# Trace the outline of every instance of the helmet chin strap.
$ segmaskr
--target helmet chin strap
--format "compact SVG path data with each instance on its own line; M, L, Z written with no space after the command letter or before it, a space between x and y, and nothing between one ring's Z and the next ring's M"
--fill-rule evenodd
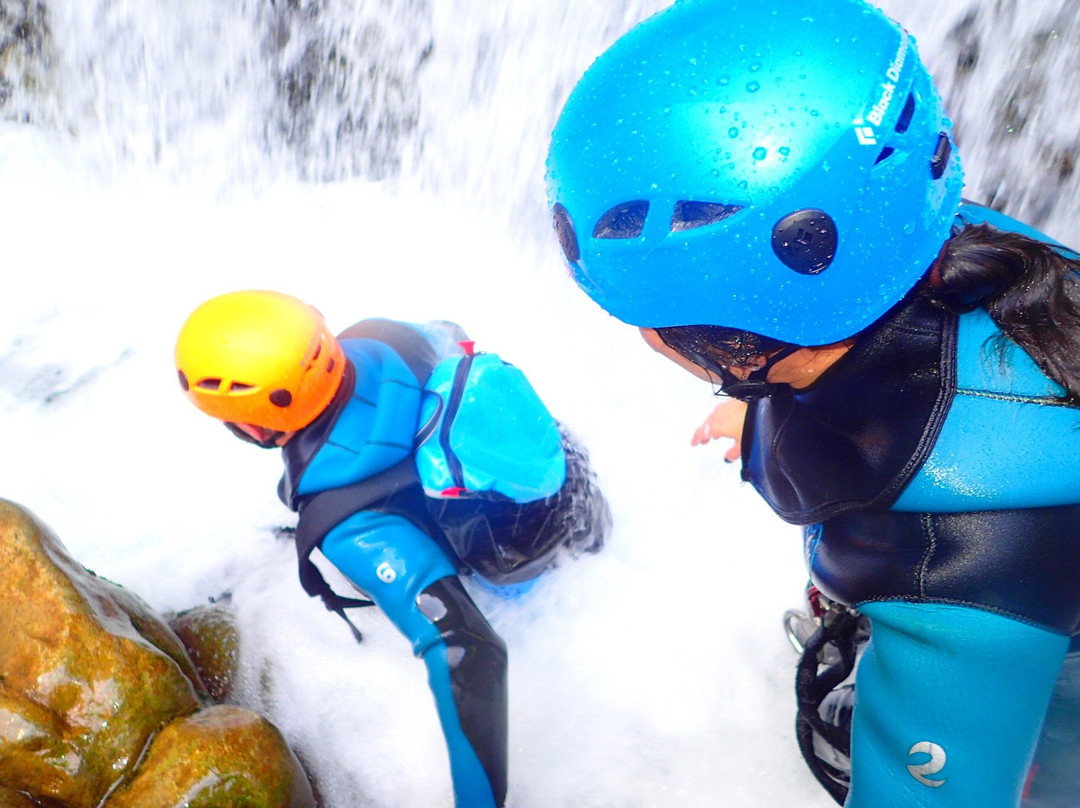
M265 449L273 449L280 448L277 441L287 433L281 431L274 431L270 432L261 440L257 439L243 430L233 422L223 422L232 434L247 442Z
M722 369L721 384L721 392L728 396L743 401L750 402L775 395L789 388L789 384L769 382L767 378L772 368L787 357L802 349L802 346L790 345L768 357L763 365L749 373L745 379L739 379L726 369Z

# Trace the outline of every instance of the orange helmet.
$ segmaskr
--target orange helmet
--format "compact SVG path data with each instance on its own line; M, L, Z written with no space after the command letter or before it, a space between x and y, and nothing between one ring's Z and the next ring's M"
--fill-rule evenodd
M343 377L345 361L342 349L319 313L301 300L273 291L239 291L212 298L195 309L182 326L176 343L175 360L181 386L190 400L204 412L225 422L246 423L284 432L299 430L310 423L329 405Z

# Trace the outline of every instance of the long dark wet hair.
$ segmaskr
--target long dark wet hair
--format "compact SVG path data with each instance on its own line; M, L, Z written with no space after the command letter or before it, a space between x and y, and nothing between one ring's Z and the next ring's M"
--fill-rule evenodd
M964 312L983 306L1007 338L1019 345L1050 378L1066 389L1065 401L1080 406L1080 258L1075 253L1023 235L982 224L965 226L952 234L916 292L953 311ZM656 328L663 342L700 365L740 364L751 357L782 349L787 343L745 331L713 325ZM1003 359L1008 342L1002 340L995 347Z
M1080 405L1080 258L1075 254L1023 235L980 224L966 226L947 241L932 268L922 292L938 303L961 313L982 306L1006 336L1023 348L1047 375L1066 389L1066 400ZM1004 351L1004 341L996 347Z

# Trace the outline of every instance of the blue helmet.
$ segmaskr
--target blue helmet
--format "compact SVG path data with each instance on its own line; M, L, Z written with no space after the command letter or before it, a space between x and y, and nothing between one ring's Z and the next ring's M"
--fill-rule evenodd
M900 300L928 269L948 236L962 190L962 168L950 138L951 124L911 36L863 0L681 0L627 32L589 68L570 94L552 134L547 179L556 231L576 282L602 307L621 320L637 326L722 325L802 345L829 344L864 329Z

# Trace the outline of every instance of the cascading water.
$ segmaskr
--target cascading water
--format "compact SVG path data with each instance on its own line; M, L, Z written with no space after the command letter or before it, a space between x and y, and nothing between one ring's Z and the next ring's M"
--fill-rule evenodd
M308 180L407 178L470 203L538 214L544 143L559 106L576 77L601 49L631 24L666 4L660 0L614 0L601 4L432 2L428 0L199 0L132 3L115 0L6 0L0 4L0 113L4 119L57 132L77 143L83 161L109 172L152 169L173 177L208 174L223 183L260 183L284 173ZM883 7L917 35L954 117L969 176L967 194L1054 230L1064 240L1076 233L1078 128L1074 119L1078 93L1080 8L1060 0L937 3L932 0L884 0Z
M428 3L248 2L48 2L21 0L0 6L0 53L4 54L5 117L65 133L78 143L83 158L110 171L160 169L169 177L212 170L229 182L253 182L283 170L313 181L360 175L376 179L398 171L409 140L415 136L420 101L416 75L432 44Z
M311 181L416 176L426 185L463 184L497 199L515 195L527 175L536 175L544 137L572 80L605 43L661 3L630 0L610 4L601 20L572 4L504 4L432 3L427 0L280 0L276 2L165 2L5 0L0 6L0 109L5 119L57 132L76 143L82 159L109 172L154 170L173 177L212 172L225 183L262 183L282 172Z
M1080 6L1057 0L1010 0L942 4L885 0L881 7L910 28L920 40L920 48L934 72L956 126L956 133L966 169L965 197L991 205L1044 229L1064 242L1080 242L1080 178L1076 171L1080 140L1077 113L1080 89L1076 79L1080 72Z
M524 368L555 411L586 440L615 512L615 534L604 553L560 570L520 602L506 603L475 593L511 649L511 805L518 808L831 804L800 761L791 736L793 659L780 630L780 615L799 598L805 580L797 540L708 448L687 449L691 432L712 406L708 391L650 355L633 333L604 316L564 278L544 205L543 166L548 134L567 92L596 54L663 0L0 0L0 469L0 496L21 501L54 526L80 561L167 609L182 609L230 590L246 637L238 693L273 718L311 767L329 808L429 808L450 803L445 753L420 665L385 621L366 613L363 646L297 587L291 548L273 533L290 516L273 498L278 459L232 441L192 412L176 388L169 356L178 323L196 302L225 289L259 285L291 291L317 304L341 328L362 316L459 319L481 343ZM916 36L955 120L972 199L993 203L1079 246L1080 5L1062 0L881 0ZM734 6L742 0L681 0Z

